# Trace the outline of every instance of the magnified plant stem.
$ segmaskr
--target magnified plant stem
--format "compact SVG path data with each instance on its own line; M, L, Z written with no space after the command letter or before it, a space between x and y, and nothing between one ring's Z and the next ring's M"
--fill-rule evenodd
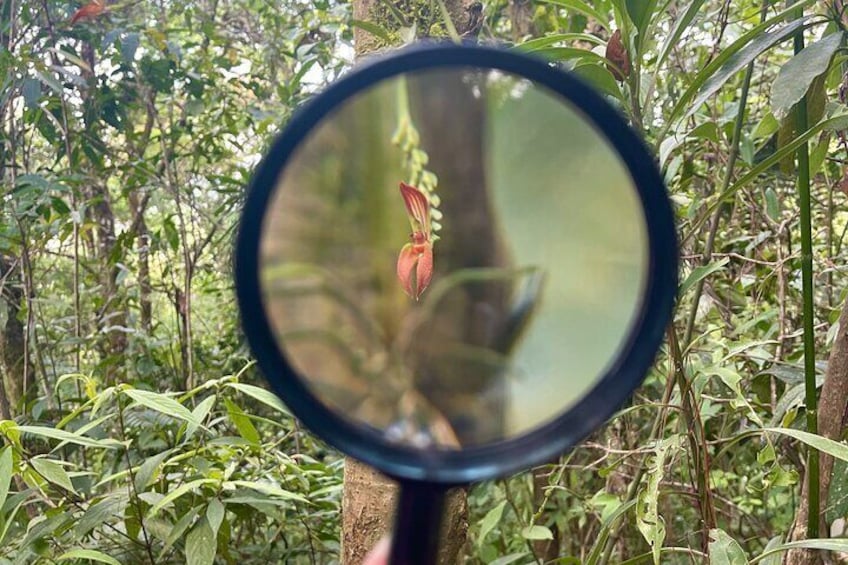
M406 294L417 300L429 284L433 273L433 243L439 238L435 233L442 227L438 221L442 216L438 208L440 201L435 192L439 177L425 168L429 160L428 154L420 147L420 137L410 114L408 86L404 77L398 79L397 93L398 125L392 137L392 143L402 149L403 153L402 165L408 176L408 184L400 181L400 190L412 228L411 241L402 248L397 261L397 275Z

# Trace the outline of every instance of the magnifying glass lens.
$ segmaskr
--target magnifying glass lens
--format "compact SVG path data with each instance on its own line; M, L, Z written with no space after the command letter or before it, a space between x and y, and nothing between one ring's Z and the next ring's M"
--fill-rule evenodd
M643 205L632 176L616 150L579 109L544 86L498 70L470 67L416 70L380 81L346 100L325 116L300 144L279 175L262 222L259 262L261 299L279 349L317 399L350 422L377 432L386 441L412 447L450 450L481 446L515 438L562 415L595 387L627 345L642 306L648 276L649 246Z

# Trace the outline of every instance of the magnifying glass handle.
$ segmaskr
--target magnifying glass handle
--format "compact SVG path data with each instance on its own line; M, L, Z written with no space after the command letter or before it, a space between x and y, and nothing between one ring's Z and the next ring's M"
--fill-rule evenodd
M440 527L447 488L442 485L414 482L402 482L397 506L389 565L433 565L437 563Z

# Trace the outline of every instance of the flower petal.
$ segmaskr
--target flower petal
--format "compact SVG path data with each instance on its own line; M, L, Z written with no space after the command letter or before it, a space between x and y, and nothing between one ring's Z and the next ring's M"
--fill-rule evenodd
M416 187L400 182L400 191L408 212L412 219L420 225L423 232L429 236L430 230L429 203L426 195Z
M397 276L405 292L408 296L413 297L414 293L412 287L412 278L419 260L419 255L413 249L412 244L406 244L401 250L397 263Z
M416 271L416 290L415 297L416 301L429 285L433 274L433 252L432 245L427 243L423 251L418 256L418 261Z

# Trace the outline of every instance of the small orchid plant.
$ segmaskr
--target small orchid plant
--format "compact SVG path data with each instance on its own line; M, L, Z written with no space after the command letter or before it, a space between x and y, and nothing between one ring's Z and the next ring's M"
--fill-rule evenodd
M430 205L425 193L413 186L400 181L400 191L405 205L412 229L410 236L411 242L404 245L399 255L397 263L397 275L406 294L418 300L431 281L433 272L433 244L430 214Z
M400 192L404 202L412 230L410 235L411 241L402 247L397 264L397 276L406 294L417 301L430 283L433 273L433 245L439 238L437 233L441 228L442 215L438 208L441 200L434 190L438 184L438 176L426 167L429 160L427 153L420 146L420 137L411 117L406 81L402 78L398 83L397 97L398 117L397 127L392 137L392 143L401 149L403 156L402 166L408 174L409 183L400 182Z

